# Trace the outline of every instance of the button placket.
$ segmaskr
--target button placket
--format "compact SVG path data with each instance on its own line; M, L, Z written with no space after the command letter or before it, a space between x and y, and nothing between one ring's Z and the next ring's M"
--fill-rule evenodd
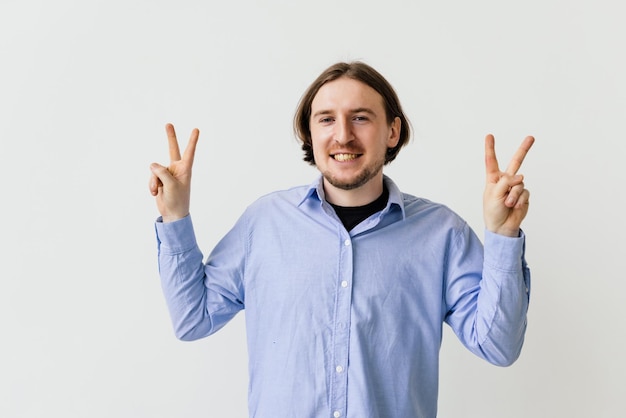
M352 280L353 268L353 243L350 238L344 235L341 239L340 260L340 265L336 291L335 334L333 352L334 362L335 366L333 371L332 384L331 406L333 413L333 417L341 417L345 412L347 400L347 380L346 365L348 364L349 342L349 335L351 308L351 297L350 284Z

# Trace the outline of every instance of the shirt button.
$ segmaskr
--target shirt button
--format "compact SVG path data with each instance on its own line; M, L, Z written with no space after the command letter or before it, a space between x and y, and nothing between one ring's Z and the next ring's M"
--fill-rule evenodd
M351 243L349 239L347 239L344 241L344 245L346 246L349 246Z
M343 367L341 366L337 366L336 368L336 372L339 373L341 373L343 371Z
M333 414L333 416L334 418L338 418L341 417L341 413L339 411L335 411Z
M341 282L341 287L346 288L348 286L348 282L344 280L344 281Z

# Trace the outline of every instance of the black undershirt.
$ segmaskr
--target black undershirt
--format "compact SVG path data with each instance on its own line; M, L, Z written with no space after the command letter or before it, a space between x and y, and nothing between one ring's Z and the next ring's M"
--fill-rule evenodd
M364 220L375 213L380 211L386 207L389 195L387 187L383 183L383 192L377 199L366 205L353 207L347 207L331 204L345 228L349 231Z

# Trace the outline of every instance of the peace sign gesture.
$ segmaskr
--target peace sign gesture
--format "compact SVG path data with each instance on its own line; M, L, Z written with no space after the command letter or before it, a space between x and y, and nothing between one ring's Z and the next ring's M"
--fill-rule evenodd
M505 172L500 171L495 152L495 140L492 134L485 137L485 152L486 184L483 199L483 206L485 226L489 231L499 234L514 237L518 236L521 223L528 211L529 199L529 191L524 188L523 176L517 173L524 159L534 142L534 138L530 136L526 137L514 155Z
M199 136L199 129L194 129L191 133L188 144L181 159L179 146L173 124L166 124L166 131L169 145L170 165L166 167L153 162L150 167L152 173L149 183L149 188L152 195L156 197L157 207L162 216L164 222L169 222L184 218L189 214L192 167L197 143Z

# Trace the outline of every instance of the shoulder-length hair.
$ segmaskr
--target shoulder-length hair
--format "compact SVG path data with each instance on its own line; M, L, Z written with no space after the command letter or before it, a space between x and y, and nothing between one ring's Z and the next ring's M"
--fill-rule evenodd
M312 102L321 87L327 83L345 77L359 81L371 87L382 96L387 123L391 124L396 117L400 118L401 124L400 134L398 143L395 147L387 149L385 165L394 160L402 147L407 144L410 137L410 124L402 109L399 99L395 91L388 81L377 70L362 62L357 61L349 63L343 62L334 64L321 73L305 92L300 101L294 117L294 133L301 143L305 161L312 165L315 165L311 136L310 123Z

